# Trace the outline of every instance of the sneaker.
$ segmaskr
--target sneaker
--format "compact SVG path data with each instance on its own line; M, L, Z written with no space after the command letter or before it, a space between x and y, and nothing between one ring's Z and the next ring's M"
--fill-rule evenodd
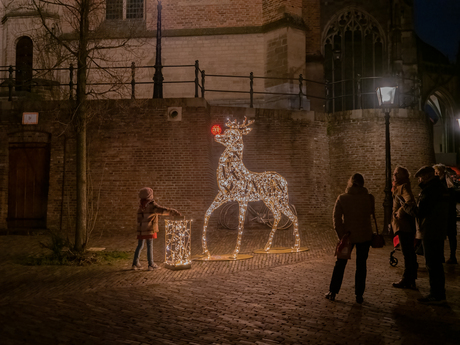
M140 268L138 266L134 265L132 266L132 270L137 270Z
M331 292L328 292L325 296L325 298L331 300L331 301L335 301L335 298L336 294Z
M158 265L154 264L153 265L149 265L148 268L149 271L153 271L153 270L158 268Z
M358 296L357 294L356 299L356 301L358 304L362 304L363 302L363 296Z
M446 299L444 298L439 298L431 295L427 295L429 296L417 299L418 301L419 302L425 304L441 304L446 303Z

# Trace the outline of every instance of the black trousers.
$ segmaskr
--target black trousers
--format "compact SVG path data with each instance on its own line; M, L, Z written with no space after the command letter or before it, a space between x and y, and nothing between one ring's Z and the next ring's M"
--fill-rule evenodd
M367 260L371 241L366 242L353 244L352 249L356 246L356 261L355 284L355 296L362 296L365 290L365 285L367 273ZM337 259L333 272L330 285L329 291L336 294L339 292L342 284L345 268L347 264L348 260L344 259Z
M399 231L397 234L399 237L400 244L403 255L405 268L404 267L403 279L410 281L414 281L417 277L417 268L418 268L416 255L414 246L415 238L415 233L410 233Z
M447 236L449 241L450 253L450 258L456 258L457 242L457 233L455 232L451 232L447 234Z
M429 275L430 291L430 295L437 298L445 299L445 277L443 264L444 254L444 239L423 239L422 242L426 264L427 270Z

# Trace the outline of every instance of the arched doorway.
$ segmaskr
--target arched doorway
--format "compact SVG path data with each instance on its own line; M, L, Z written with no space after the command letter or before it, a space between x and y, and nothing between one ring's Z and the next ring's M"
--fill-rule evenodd
M459 125L456 120L452 103L451 98L448 92L443 90L436 90L430 94L425 103L424 110L427 114L433 124L433 143L436 159L436 163L442 163L446 165L453 166L457 166L457 148Z
M29 37L25 36L19 39L16 45L16 83L15 87L16 91L31 91L32 72L33 64L33 42Z

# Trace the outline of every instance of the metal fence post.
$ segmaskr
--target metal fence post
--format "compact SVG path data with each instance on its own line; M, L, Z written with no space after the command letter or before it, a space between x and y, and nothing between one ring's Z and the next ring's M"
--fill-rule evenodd
M132 62L131 67L131 75L132 79L131 80L131 99L135 99L135 62Z
M357 87L358 105L358 109L362 109L362 95L361 91L362 87L361 82L362 84L361 75L359 74L357 74Z
M303 78L301 73L299 76L299 110L303 109L302 108L302 100L303 90L302 92L303 84Z
M12 101L12 97L13 79L13 68L10 64L8 71L9 71L8 89L8 101Z
M205 70L201 71L202 84L201 93L201 97L204 98L205 90L205 71L203 71Z
M69 69L69 100L72 100L73 98L73 73L74 69L73 64L70 64Z
M199 77L199 62L197 59L195 62L195 98L199 97L198 96Z
M254 80L253 72L250 72L250 108L253 108L253 78Z
M330 101L329 97L330 95L329 90L329 86L330 84L328 80L325 80L325 100L325 109L326 113L329 113L330 111Z

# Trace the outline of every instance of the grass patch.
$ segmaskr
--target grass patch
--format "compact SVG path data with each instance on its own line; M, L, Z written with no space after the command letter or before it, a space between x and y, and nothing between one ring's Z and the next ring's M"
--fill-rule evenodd
M116 261L128 259L133 255L129 252L117 251L86 252L80 253L75 253L65 250L58 254L54 252L50 254L43 254L21 258L20 263L24 265L31 266L59 265L72 266L84 266L98 264L111 264Z
M72 250L73 246L69 239L64 238L62 235L52 232L48 232L49 237L47 242L40 242L40 246L46 250L46 253L25 257L19 259L20 264L31 266L56 265L79 266L83 266L95 264L111 264L115 261L129 259L131 255L131 252L115 251L97 251L97 252L85 250L81 252Z

